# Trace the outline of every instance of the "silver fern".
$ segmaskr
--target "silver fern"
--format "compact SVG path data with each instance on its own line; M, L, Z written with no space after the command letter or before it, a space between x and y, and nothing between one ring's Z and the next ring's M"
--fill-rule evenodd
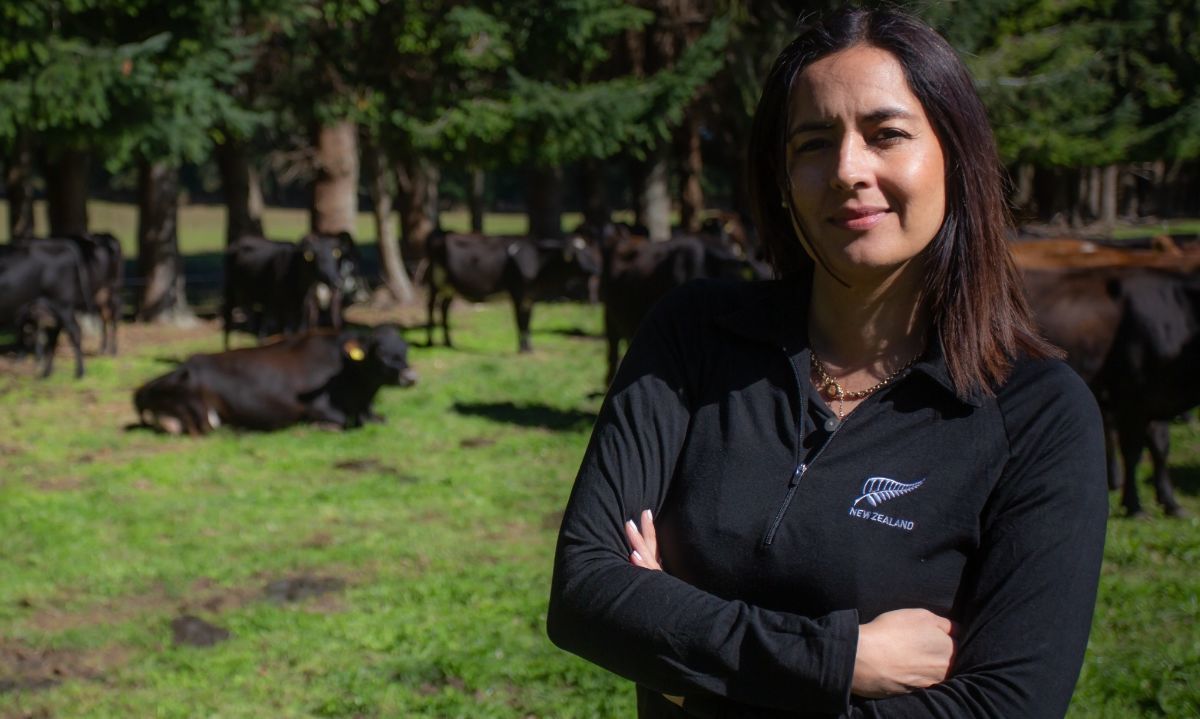
M924 479L908 484L884 477L872 477L865 482L862 488L862 495L855 500L852 506L856 506L865 499L872 508L886 501L906 494L913 491L923 484Z

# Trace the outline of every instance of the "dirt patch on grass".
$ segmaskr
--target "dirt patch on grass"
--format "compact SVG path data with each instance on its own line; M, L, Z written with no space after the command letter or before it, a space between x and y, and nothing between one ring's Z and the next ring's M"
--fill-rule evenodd
M184 645L200 647L209 647L229 639L231 634L227 629L213 624L193 615L183 615L174 619L170 624L175 645Z
M401 472L395 468L373 457L356 458L338 461L333 465L333 469L343 472L380 474L391 477L401 483L412 483L418 481L417 477Z
M92 650L40 649L0 639L0 693L27 690L45 689L73 679L96 680L127 662L131 652L127 649L115 646Z

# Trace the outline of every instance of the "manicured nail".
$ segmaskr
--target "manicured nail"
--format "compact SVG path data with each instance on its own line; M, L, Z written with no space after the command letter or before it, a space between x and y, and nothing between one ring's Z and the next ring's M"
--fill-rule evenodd
M640 562L642 561L642 557L638 551L634 550L632 553L632 557L633 557L635 561Z
M645 517L648 521L653 521L653 517L652 513L650 509L646 509L643 513Z
M628 519L626 523L627 527L636 531L637 528L635 524L632 519Z

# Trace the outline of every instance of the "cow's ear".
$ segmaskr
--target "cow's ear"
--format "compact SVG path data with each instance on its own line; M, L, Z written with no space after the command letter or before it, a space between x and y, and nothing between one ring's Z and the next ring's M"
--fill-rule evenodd
M357 339L352 338L343 342L343 351L349 359L356 362L361 361L365 358L366 353Z

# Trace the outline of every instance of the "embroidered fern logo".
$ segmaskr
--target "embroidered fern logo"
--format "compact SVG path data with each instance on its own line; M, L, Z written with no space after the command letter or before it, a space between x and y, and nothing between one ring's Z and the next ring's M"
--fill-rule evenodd
M884 477L873 477L866 480L862 488L862 495L853 501L852 507L857 507L860 503L865 502L871 507L877 507L884 502L907 494L917 489L924 483L924 479L908 484Z

